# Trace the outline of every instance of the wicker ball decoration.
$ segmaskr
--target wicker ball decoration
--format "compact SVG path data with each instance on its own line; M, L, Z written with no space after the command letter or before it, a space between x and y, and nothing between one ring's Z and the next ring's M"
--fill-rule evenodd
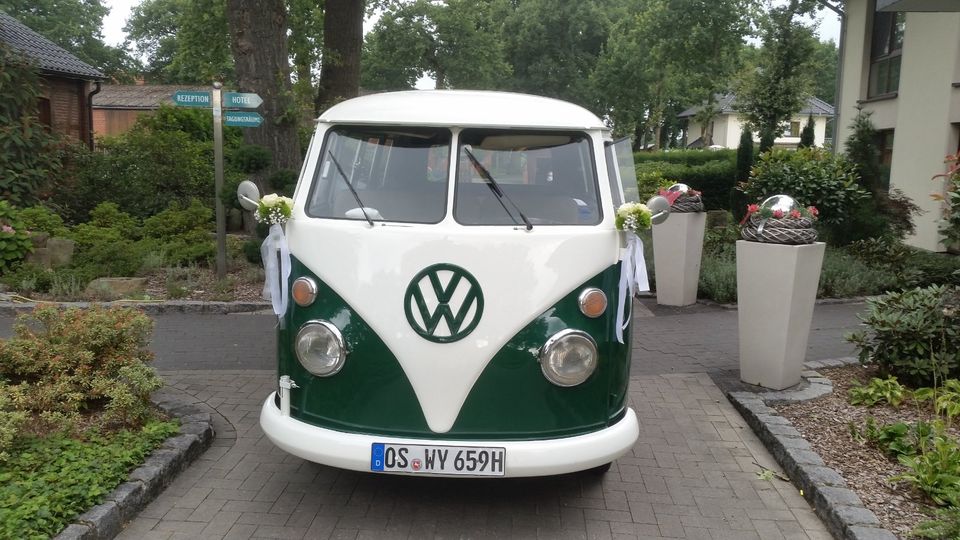
M670 208L670 213L680 213L703 212L704 206L700 195L690 194L691 190L688 185L681 183L675 183L667 189L667 193L672 193L679 192L680 194L674 201Z
M745 240L768 243L796 245L814 243L817 238L817 231L813 227L813 220L805 217L797 218L764 218L756 213L751 215L740 231ZM760 210L779 211L786 216L795 210L799 210L799 206L793 198L785 195L776 195L765 200L760 206Z

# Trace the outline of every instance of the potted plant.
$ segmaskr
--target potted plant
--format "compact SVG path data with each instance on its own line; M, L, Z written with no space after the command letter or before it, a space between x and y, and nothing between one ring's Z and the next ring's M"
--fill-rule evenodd
M671 219L658 226L653 228L654 262L656 275L656 289L658 305L684 306L696 303L706 218L700 192L692 189L685 184L677 183L666 189L661 189L659 194L669 202Z

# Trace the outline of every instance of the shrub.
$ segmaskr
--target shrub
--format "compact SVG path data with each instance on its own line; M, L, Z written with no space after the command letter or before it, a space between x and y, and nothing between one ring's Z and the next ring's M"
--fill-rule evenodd
M65 236L67 232L63 219L57 214L45 206L37 206L24 208L19 211L20 218L24 225L32 232L43 232L47 233L51 236Z
M945 185L943 195L935 194L933 198L945 201L942 218L940 222L940 231L949 242L960 245L960 153L947 157L948 169L947 173L934 177L944 179Z
M696 149L688 150L674 150L654 152L638 152L634 153L635 162L638 166L647 162L662 162L692 166L701 165L715 161L733 161L735 156L735 150L720 150L716 151Z
M750 180L743 186L743 191L751 198L758 201L773 195L784 194L792 196L803 206L813 205L819 209L821 222L830 225L843 223L849 210L859 202L868 198L869 194L858 186L856 173L852 165L842 158L820 149L802 149L795 152L783 150L773 150L761 156L751 172Z
M6 461L9 457L9 451L14 441L19 434L21 425L27 420L27 416L26 412L13 410L6 382L0 381L0 462Z
M12 289L27 297L34 292L44 293L49 291L53 280L53 272L38 265L30 263L23 263L11 271L7 272L0 277L1 281Z
M865 385L857 384L853 385L848 392L850 403L854 405L862 405L871 407L879 403L885 403L898 408L910 395L910 391L898 382L896 377L890 376L885 379L875 378Z
M878 266L867 264L843 250L828 247L828 254L824 259L818 287L818 297L827 298L845 298L857 296L881 294L886 291L897 289L901 287L901 283L896 274L887 267L882 265Z
M268 148L257 145L250 145L244 144L234 149L230 154L228 158L230 167L238 171L249 174L257 173L266 169L272 164L272 153Z
M13 267L27 255L32 249L29 231L21 220L18 211L6 201L0 200L0 272L4 272Z
M60 436L42 438L28 437L15 444L16 455L0 466L0 538L52 538L78 514L103 501L104 497L125 479L130 469L143 462L146 456L164 440L178 431L176 422L152 421L140 429L109 434L93 433L83 441Z
M144 233L147 238L155 239L157 245L151 247L164 253L168 264L177 265L198 262L208 262L214 258L216 253L215 241L210 233L212 222L213 212L194 198L187 207L174 202L163 212L144 220Z
M705 253L702 261L697 294L701 297L708 298L720 303L732 303L737 301L737 284L735 251L732 243L725 249L712 249L710 254Z
M735 163L732 158L719 160L712 160L696 165L688 165L677 163L648 161L637 166L638 178L642 175L656 172L665 180L668 185L677 182L682 182L701 192L706 210L727 209L730 193L734 186L735 168ZM718 152L729 156L733 155L728 152Z
M60 167L58 147L59 142L38 119L37 105L42 89L38 68L22 56L14 52L4 44L0 44L0 199L20 205L33 204L46 188L50 178ZM0 271L3 263L0 259Z
M292 197L294 191L298 180L298 171L287 169L279 169L270 175L267 179L266 183L273 188L275 192L284 196ZM234 199L236 199L236 193L234 190Z
M857 346L861 363L877 365L884 376L890 375L915 386L935 385L936 381L957 375L960 369L960 289L948 286L931 286L893 293L867 300L867 311L861 318L868 329L850 335L846 338Z
M78 221L91 209L105 200L115 201L124 211L140 219L158 213L174 201L186 203L192 198L199 198L212 207L214 192L212 143L195 141L185 132L153 130L137 127L122 135L101 140L98 153L80 154L71 168L71 174L54 195L54 201L63 208L73 221Z
M747 180L754 163L754 152L753 135L751 129L743 129L736 153L736 181L741 182Z
M108 420L125 425L137 425L146 418L149 392L163 385L147 364L153 357L146 347L153 322L141 312L125 308L101 308L60 310L52 307L36 308L31 316L20 316L15 327L15 338L0 342L0 377L9 381L10 401L17 410L39 413L59 413L66 422L73 421L81 411L105 407Z

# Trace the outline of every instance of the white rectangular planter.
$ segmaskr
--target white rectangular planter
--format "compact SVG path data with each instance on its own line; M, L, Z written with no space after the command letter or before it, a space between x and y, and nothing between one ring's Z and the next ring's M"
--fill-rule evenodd
M747 383L778 390L800 383L825 247L822 242L806 245L781 245L739 240L736 245L740 364L741 380Z
M706 217L706 212L692 212L690 213L672 213L666 221L652 227L653 235L657 301L660 305L684 306L696 303Z

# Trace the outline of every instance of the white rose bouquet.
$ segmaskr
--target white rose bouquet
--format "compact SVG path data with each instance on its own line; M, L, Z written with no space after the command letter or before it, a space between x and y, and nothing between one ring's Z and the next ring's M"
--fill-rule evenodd
M293 202L291 198L281 196L274 193L263 196L260 200L258 207L255 213L255 217L258 222L265 223L269 225L279 224L282 225L290 218L292 212Z
M628 202L623 204L617 209L615 223L618 230L624 230L638 233L639 231L649 229L652 225L652 212L645 204Z

